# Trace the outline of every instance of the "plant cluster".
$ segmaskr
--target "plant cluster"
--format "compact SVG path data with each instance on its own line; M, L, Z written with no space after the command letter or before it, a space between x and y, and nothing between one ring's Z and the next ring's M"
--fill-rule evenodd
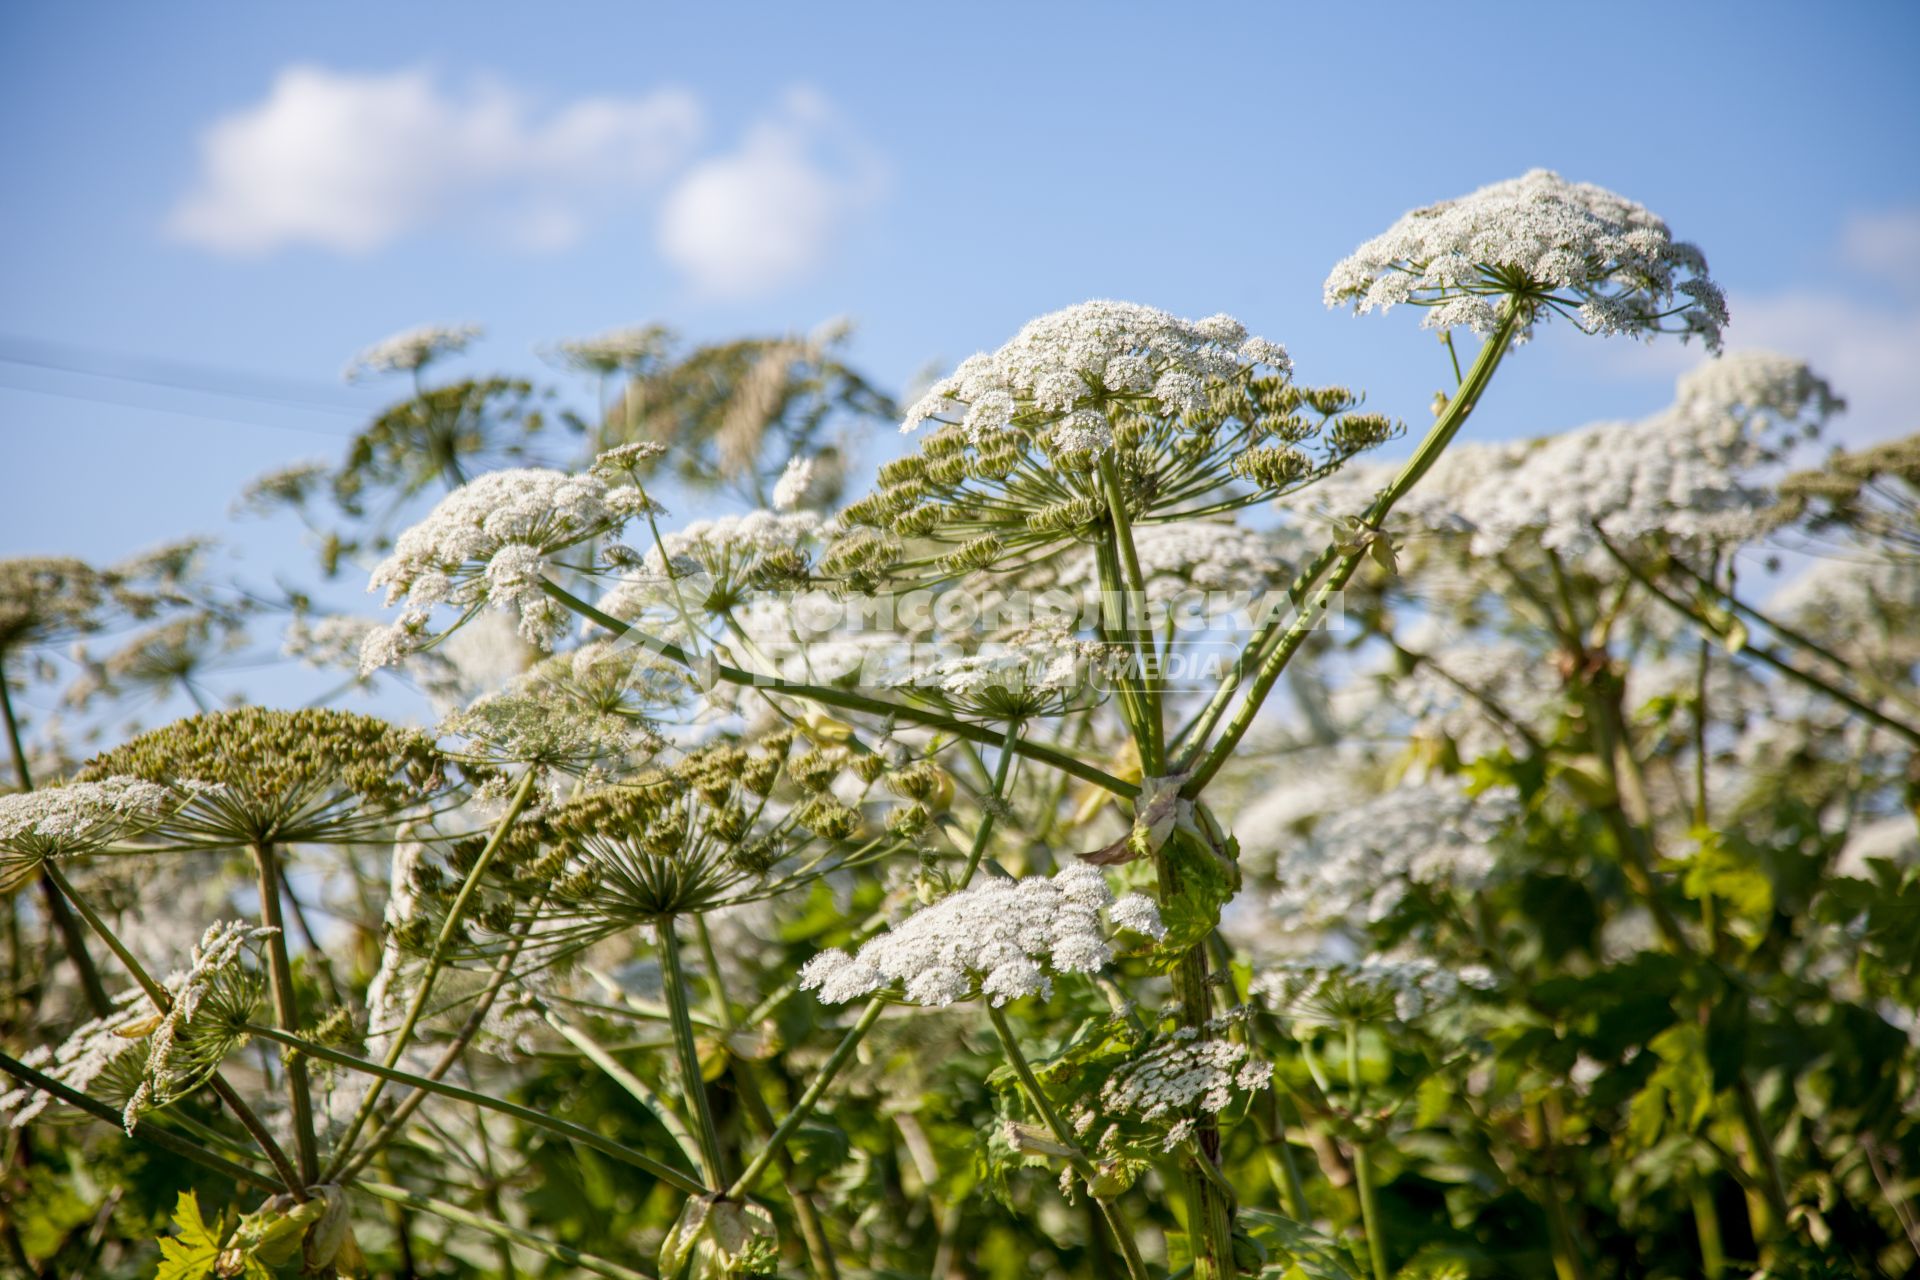
M429 327L376 345L351 370L412 385L331 464L263 476L242 505L312 519L326 576L369 549L379 618L208 584L198 543L110 570L49 558L0 562L0 687L15 787L0 799L7 966L0 974L0 1257L24 1275L613 1277L1124 1276L1131 1280L1901 1276L1920 1266L1920 763L1920 482L1914 441L1815 455L1841 395L1797 358L1734 351L1688 372L1662 411L1504 443L1457 440L1512 351L1551 317L1593 334L1697 337L1717 356L1728 314L1701 254L1624 197L1542 171L1407 214L1332 270L1325 299L1366 311L1416 304L1442 336L1450 381L1404 462L1364 456L1409 430L1349 389L1300 381L1287 351L1233 321L1096 301L1043 316L940 381L903 416L914 446L841 505L852 424L896 415L829 331L686 349L658 326L556 344L550 360L592 384L591 412L521 380L431 381L479 330ZM285 654L342 681L303 710L215 705L204 696L271 617ZM417 707L423 727L322 705L353 692ZM719 491L751 507L676 524L667 504ZM63 669L59 645L125 629L128 647ZM102 740L75 751L42 707L84 708ZM1754 566L1829 555L1767 596ZM143 730L130 713L180 696L198 713ZM1237 601L1193 629L1195 596Z

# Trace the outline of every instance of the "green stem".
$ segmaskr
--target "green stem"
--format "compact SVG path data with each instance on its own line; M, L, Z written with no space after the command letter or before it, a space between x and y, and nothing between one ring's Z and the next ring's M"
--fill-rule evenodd
M700 1149L682 1119L653 1089L618 1062L608 1050L583 1032L549 1010L545 1014L546 1021L611 1079L658 1119L692 1165L698 1167L701 1163Z
M966 888L977 871L996 821L1018 742L1020 722L1016 719L1009 721L1004 742L992 778L988 796L982 805L982 816L976 831L962 875L957 886L958 890Z
M1537 1136L1537 1147L1544 1168L1535 1193L1545 1206L1554 1243L1556 1272L1565 1280L1590 1280L1585 1248L1567 1208L1568 1195L1564 1197L1558 1184L1560 1153L1545 1105L1537 1102L1531 1108L1531 1125Z
M884 1011L885 1001L877 998L870 1001L789 1113L774 1130L760 1150L726 1192L727 1199L737 1200L750 1194L758 1179L772 1163L793 1133L811 1114L836 1076Z
M392 1067L400 1060L427 1005L434 982L445 961L445 955L467 907L511 827L532 796L537 774L530 767L522 776L504 812L457 893L433 945L413 997L385 1057L385 1066ZM360 1103L336 1147L329 1167L332 1172L343 1168L361 1131L372 1115L386 1081L377 1077Z
M1719 1217L1710 1186L1696 1174L1690 1180L1690 1195L1697 1236L1702 1256L1702 1269L1704 1280L1720 1280L1725 1273L1726 1261Z
M423 1212L540 1253L572 1268L616 1280L655 1280L649 1275L519 1229L436 1198L416 1194L398 1186L374 1182L358 1182L356 1188L375 1197L419 1212Z
M1150 777L1165 769L1165 727L1152 635L1146 624L1146 591L1118 471L1111 453L1102 453L1099 465L1109 513L1111 534L1124 580L1122 626L1129 639L1139 672L1144 703L1144 723L1148 736L1142 754L1143 768Z
M1895 734L1914 746L1920 746L1920 730L1893 718L1829 681L1795 665L1765 646L1749 639L1739 650L1788 678L1833 699L1873 723ZM1724 639L1724 635L1716 625L1666 591L1604 535L1595 530L1600 544L1623 569L1660 601L1711 635Z
M825 1229L810 1193L796 1182L794 1164L781 1145L773 1151L810 1267L818 1280L838 1280L838 1270ZM764 1099L757 1063L745 1057L733 1056L732 1067L744 1116L764 1144L778 1128ZM739 1030L705 914L694 916L701 945L708 967L710 991L730 1034Z
M707 968L708 989L720 1016L721 1027L730 1034L738 1030L738 1025L722 973L719 959L705 914L695 914L694 919L697 934Z
M46 873L126 969L158 1011L164 1014L172 1010L172 995L150 976L137 959L65 878L57 863L50 860L44 864ZM287 1190L298 1200L305 1201L307 1185L264 1123L218 1070L209 1076L210 1087L253 1138L281 1176Z
M1792 645L1803 649L1826 662L1837 670L1852 675L1877 695L1920 709L1910 693L1884 681L1861 664L1852 662L1812 639L1803 632L1789 626L1737 597L1730 588L1719 585L1711 573L1704 575L1669 550L1665 561L1669 566L1694 583L1715 595L1724 605L1758 623Z
M985 745L997 745L1001 738L988 729L910 704L870 697L842 689L788 681L771 675L749 672L723 663L716 666L719 678L733 684L769 690L822 704L940 729L954 736ZM646 648L689 670L695 665L685 649L661 638L649 636L606 614L550 581L542 580L541 587L553 600L619 636L633 634ZM1024 739L1017 744L1016 753L1093 783L1114 794L1129 797L1138 794L1138 786L1113 776L1070 755Z
M266 939L271 989L279 1027L292 1036L302 1029L286 934L286 924L281 905L281 877L272 843L257 840L252 847L256 865L262 924L272 931ZM304 1060L296 1056L284 1061L292 1130L302 1177L309 1186L318 1180L319 1165L314 1130L310 1085Z
M1098 1173L1080 1147L1077 1138L1054 1109L1028 1063L1002 1010L990 1004L987 1011L1000 1042L1029 1102L1041 1116L1056 1140L1072 1153L1066 1158L1086 1184L1090 1196ZM1126 1262L1129 1276L1136 1280L1147 1280L1147 1271L1131 1232L1119 1217L1111 1199L1095 1196Z
M1789 1228L1790 1207L1779 1158L1750 1082L1743 1068L1735 1081L1734 1088L1742 1122L1762 1173L1761 1188L1774 1219L1773 1230L1783 1231Z
M373 1076L383 1082L391 1082L498 1113L594 1149L691 1194L705 1194L708 1189L688 1174L591 1130L540 1111L475 1091L365 1059L262 1025L247 1024L249 1033L285 1047L297 1055L308 1056Z
M1390 1280L1377 1200L1377 1195L1368 1141L1357 1136L1353 1141L1353 1166L1364 1231L1374 1280ZM1364 1105L1359 1063L1357 1023L1349 1019L1345 1026L1348 1084L1353 1094L1353 1107L1357 1113Z
M487 985L474 1002L466 1020L457 1031L425 1078L438 1083L463 1056L468 1046L481 1030L495 1001L508 982L531 927L529 922L518 927L508 948L499 956ZM416 1089L401 1100L350 1160L337 1151L324 1181L343 1183L358 1175L404 1128L412 1114L430 1095L428 1091ZM543 900L536 899L532 910L537 914Z
M1327 572L1325 580L1259 664L1251 687L1217 742L1208 747L1203 735L1189 735L1187 760L1199 759L1182 793L1196 798L1233 752L1249 728L1277 679L1325 612L1336 593L1342 590L1368 552L1358 547L1342 555L1337 542L1326 548L1301 576L1311 582ZM1507 350L1524 315L1523 308L1509 301L1493 334L1486 340L1458 391L1415 452L1387 488L1378 495L1363 518L1364 525L1377 530L1397 502L1426 474L1469 418Z
M665 991L679 1064L685 1103L693 1115L705 1180L711 1188L725 1185L724 1159L699 1058L693 1027L688 1012L687 990L674 918L669 916L658 921L655 926L661 953Z
M1270 1089L1267 1104L1267 1125L1263 1143L1271 1161L1269 1172L1279 1192L1287 1216L1297 1222L1307 1222L1307 1203L1306 1193L1290 1143L1278 1093Z
M159 1126L149 1124L136 1126L132 1138L190 1161L241 1184L269 1192L279 1192L284 1186L265 1175L210 1151ZM14 1058L0 1050L0 1069L25 1084L45 1092L101 1121L120 1129L124 1125L121 1112Z
M1655 851L1645 782L1633 750L1616 682L1602 693L1590 681L1583 684L1592 716L1602 774L1614 794L1613 802L1602 807L1625 857L1628 883L1648 907L1671 953L1683 959L1698 959L1699 954L1660 895L1654 872ZM1773 1231L1787 1229L1789 1206L1779 1160L1743 1067L1739 1069L1734 1086L1742 1123L1761 1169L1761 1190L1774 1216ZM1709 938L1708 962L1719 950L1717 935Z

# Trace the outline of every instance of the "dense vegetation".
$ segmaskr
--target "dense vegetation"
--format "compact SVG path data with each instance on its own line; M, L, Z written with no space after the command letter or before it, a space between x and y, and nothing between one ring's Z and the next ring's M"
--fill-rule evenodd
M1719 349L1727 312L1701 253L1621 196L1538 172L1409 214L1332 271L1328 303L1422 309L1451 386L1412 430L1223 316L1193 321L1118 302L1069 307L962 365L904 412L844 358L839 331L687 348L656 327L556 345L560 385L435 375L478 331L421 329L370 349L352 371L405 387L339 460L263 476L242 507L307 521L320 563L306 588L265 592L214 576L199 542L110 567L52 558L0 561L0 683L15 789L0 798L0 883L6 887L0 1265L29 1276L802 1276L1457 1277L1904 1276L1920 1265L1914 1023L1920 1003L1920 439L1829 453L1819 436L1842 399L1798 359ZM1458 437L1541 324L1708 347L1660 412L1505 444ZM311 707L248 704L246 661L267 646L334 677ZM382 617L327 614L315 602L363 575L386 596ZM868 434L905 418L909 446L860 484ZM142 730L145 712L184 695L200 714ZM1368 456L1405 433L1415 448L1398 464ZM688 501L739 514L676 522Z

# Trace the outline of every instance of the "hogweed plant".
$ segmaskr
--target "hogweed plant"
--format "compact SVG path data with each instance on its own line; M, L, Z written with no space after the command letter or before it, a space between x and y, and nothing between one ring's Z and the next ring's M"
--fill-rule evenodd
M11 894L5 1252L22 1274L143 1274L157 1232L160 1276L388 1275L1324 1277L1898 1275L1920 1264L1915 1052L1920 583L1910 442L1818 460L1813 442L1843 401L1799 360L1735 352L1688 373L1660 413L1504 444L1457 441L1506 359L1548 321L1596 335L1697 337L1717 357L1728 312L1700 252L1631 200L1542 171L1409 213L1331 271L1329 305L1421 308L1453 378L1402 463L1366 456L1409 430L1352 389L1302 380L1286 350L1234 321L1096 301L1043 316L938 382L904 416L909 448L838 511L839 425L887 408L828 333L679 352L658 326L559 343L549 357L596 382L585 465L524 465L541 390L505 381L431 385L425 371L479 337L472 328L417 330L368 351L355 375L411 374L416 396L385 412L336 470L316 463L262 478L246 506L300 505L328 486L349 526L321 544L329 573L363 549L385 617L327 616L296 600L285 651L365 692L397 674L438 704L430 731L339 710L206 709L35 778L14 704L3 700L19 788L0 800L0 880ZM58 560L0 564L0 661L21 672L51 643L161 608L133 579ZM1741 576L1758 556L1838 545L1849 557L1766 601ZM763 507L676 523L668 505L718 485ZM170 670L197 672L215 639L187 623Z

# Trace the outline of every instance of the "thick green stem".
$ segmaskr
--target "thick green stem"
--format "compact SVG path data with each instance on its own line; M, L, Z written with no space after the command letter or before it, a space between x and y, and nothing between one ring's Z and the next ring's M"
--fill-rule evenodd
M1057 1142L1069 1151L1068 1162L1086 1184L1090 1196L1098 1173L1080 1147L1076 1137L1051 1104L1025 1057L1003 1011L989 1004L988 1012L998 1038L1029 1102L1040 1115ZM1147 1271L1136 1242L1111 1200L1096 1196L1133 1280L1147 1280ZM1195 1276L1200 1274L1197 1249Z
M1146 741L1142 745L1143 768L1150 777L1163 771L1165 762L1165 727L1153 638L1145 616L1147 602L1144 578L1131 532L1131 526L1117 467L1110 453L1102 453L1099 464L1109 512L1111 533L1119 568L1123 574L1122 590L1108 594L1118 596L1121 602L1121 624L1138 669Z
M668 916L656 923L663 969L664 984L686 1105L693 1115L695 1132L702 1158L703 1174L710 1187L718 1188L726 1183L724 1159L699 1058L692 1022L689 1016L686 984L674 919Z
M770 675L751 672L722 663L716 665L718 677L728 683L764 689L817 703L939 729L957 738L985 745L998 745L1000 738L989 729L910 704L871 697L841 689L789 681ZM546 594L570 610L619 636L632 635L647 649L690 670L695 662L686 650L661 638L644 635L549 581L540 583ZM1026 739L1016 743L1016 753L1080 778L1119 796L1131 797L1138 793L1138 786L1107 773L1068 754Z
M1789 1228L1790 1207L1779 1158L1750 1082L1743 1068L1735 1082L1734 1088L1742 1122L1755 1158L1762 1172L1761 1189L1773 1218L1773 1230L1784 1231Z
M1725 1273L1726 1260L1719 1216L1710 1185L1696 1174L1690 1181L1690 1196L1697 1237L1702 1257L1702 1271L1704 1280L1721 1280Z
M1108 540L1098 547L1097 567L1104 599L1122 601L1117 633L1125 642L1142 677L1139 686L1123 685L1121 705L1146 776L1157 776L1166 768L1164 736L1158 704L1149 694L1147 652L1131 619L1135 603L1144 603L1144 586L1127 525L1117 472L1109 459L1101 470L1112 520ZM1195 1114L1195 1142L1179 1166L1197 1280L1216 1280L1232 1272L1232 1197L1223 1190L1216 1161L1219 1149L1218 1123L1210 1113ZM1212 1016L1205 945L1197 944L1179 959L1173 974L1173 986L1183 1025L1198 1029ZM1184 892L1162 850L1153 853L1161 902L1179 901ZM1103 615L1103 635L1109 630Z
M302 1025L292 971L284 915L281 905L281 877L272 843L259 840L253 844L262 924L271 931L266 940L272 996L279 1027L290 1035L298 1035ZM319 1165L314 1130L310 1084L304 1060L295 1056L284 1059L291 1122L302 1178L310 1185L318 1181Z
M426 1008L435 979L444 964L446 954L467 907L511 827L532 796L537 774L530 768L522 776L505 810L460 888L437 935L408 1008L385 1056L385 1066L392 1067L400 1060ZM386 1081L377 1077L363 1098L336 1147L329 1167L333 1172L344 1168L360 1132L373 1114Z
M1649 803L1638 759L1634 754L1617 683L1601 691L1590 681L1583 683L1596 737L1596 755L1615 800L1602 808L1623 852L1628 883L1649 909L1670 952L1683 959L1700 959L1700 955L1660 895L1654 870L1655 856ZM1761 1189L1774 1218L1773 1231L1787 1230L1789 1206L1779 1160L1743 1067L1734 1082L1741 1120L1761 1169ZM1719 948L1717 936L1711 936L1706 958L1711 963ZM1709 921L1718 929L1709 910Z
M1249 691L1217 741L1210 746L1199 733L1188 735L1187 760L1197 760L1183 794L1195 798L1230 756L1248 729L1285 667L1369 552L1364 546L1342 552L1338 543L1329 546L1301 575L1311 582L1325 572L1325 579L1260 662ZM1493 334L1485 342L1458 390L1414 454L1369 507L1361 523L1376 536L1386 536L1379 528L1396 503L1428 472L1470 416L1508 348L1523 318L1523 308L1509 301Z

